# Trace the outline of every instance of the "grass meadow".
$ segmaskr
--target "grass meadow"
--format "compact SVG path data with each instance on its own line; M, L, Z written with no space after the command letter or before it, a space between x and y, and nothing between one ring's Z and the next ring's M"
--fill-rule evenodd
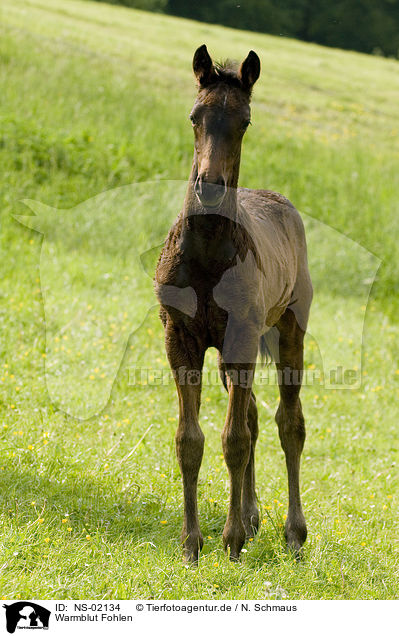
M103 4L72 0L2 0L0 11L0 340L0 594L6 599L128 599L394 599L399 591L398 499L399 307L398 238L399 230L399 62ZM183 566L179 541L183 502L180 476L173 448L178 402L171 382L132 381L131 365L167 370L163 336L151 283L154 261L169 226L179 210L192 159L192 133L188 115L196 93L190 64L195 47L205 42L213 57L243 59L252 48L262 57L262 75L253 92L252 123L244 140L240 180L242 186L277 190L287 196L304 215L309 233L309 256L316 290L311 325L323 354L357 371L359 381L353 390L306 385L301 395L308 429L301 474L304 511L309 529L303 560L298 563L285 551L282 531L288 502L285 464L274 421L279 395L275 385L257 387L261 431L256 452L258 494L262 520L258 536L247 544L239 564L230 563L222 549L221 535L227 511L228 485L220 438L228 400L219 383L204 385L200 420L207 440L199 485L199 509L205 544L198 568ZM22 201L28 199L64 211L62 218L32 203L34 211L56 221L45 237L13 218L31 213ZM312 337L307 338L306 369L316 368L320 351ZM102 193L117 191L112 215L98 215ZM215 353L210 350L205 364L211 372L216 369ZM173 195L163 197L173 181L178 183ZM133 220L130 194L138 208ZM75 376L78 358L82 375Z

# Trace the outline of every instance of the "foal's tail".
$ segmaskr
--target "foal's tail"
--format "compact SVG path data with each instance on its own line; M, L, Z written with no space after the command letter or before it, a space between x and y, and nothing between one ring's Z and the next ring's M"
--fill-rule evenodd
M271 364L271 362L279 362L279 330L275 327L273 327L265 333L260 337L259 344L259 352L262 364Z
M272 355L267 339L267 334L263 334L260 338L259 343L259 352L262 364L270 364L273 358Z

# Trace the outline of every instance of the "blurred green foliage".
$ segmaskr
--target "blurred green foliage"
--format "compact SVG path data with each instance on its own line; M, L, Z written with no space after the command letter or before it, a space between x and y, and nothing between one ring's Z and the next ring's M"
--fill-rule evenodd
M159 11L210 23L215 23L241 29L291 37L328 46L396 57L399 55L399 0L317 0L239 0L201 0L197 2L188 2L184 0L106 0L111 2L149 11Z

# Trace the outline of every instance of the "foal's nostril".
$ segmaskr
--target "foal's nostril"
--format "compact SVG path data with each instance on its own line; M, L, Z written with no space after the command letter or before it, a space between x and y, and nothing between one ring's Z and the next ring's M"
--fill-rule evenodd
M221 176L217 178L215 182L216 184L217 185L222 187L225 188L226 186L225 180L223 176Z
M200 196L202 191L202 179L198 176L195 182L195 184L194 188L197 195L198 196Z

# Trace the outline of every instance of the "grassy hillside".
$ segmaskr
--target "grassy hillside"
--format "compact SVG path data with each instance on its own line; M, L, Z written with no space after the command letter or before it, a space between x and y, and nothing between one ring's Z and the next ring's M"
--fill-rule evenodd
M0 150L1 277L0 472L1 591L6 598L393 598L398 591L397 406L399 394L398 344L399 118L399 66L396 62L101 4L68 0L3 0L0 9ZM54 266L45 282L40 267L42 236L18 224L11 215L28 213L21 199L39 200L55 208L70 209L106 190L139 182L185 180L190 170L193 134L187 117L195 96L191 65L193 50L204 41L215 58L242 58L253 48L262 59L262 74L254 92L251 127L244 141L240 185L273 189L283 193L308 217L309 245L316 291L313 315L313 327L335 335L324 346L346 365L352 353L361 358L361 388L350 391L304 387L303 401L308 430L301 477L309 533L304 560L297 565L283 549L282 526L287 503L285 467L273 418L278 399L276 387L257 388L262 433L257 447L258 489L263 521L258 537L246 546L240 565L229 564L220 545L227 504L227 474L221 454L220 436L227 400L219 385L205 386L201 420L207 440L200 484L200 514L206 545L197 571L181 567L179 541L183 497L173 443L177 409L174 386L132 385L128 370L138 361L148 368L167 368L156 307L150 310L144 325L129 339L132 306L143 314L155 303L149 278L137 278L124 230L131 198L122 196L116 217L90 227L89 238L78 242L69 229L47 241ZM110 341L121 332L127 336L116 343L127 350L105 410L87 420L68 415L49 399L49 359L68 369L67 360L95 340L83 356L91 370L82 381L117 373ZM382 260L367 308L362 342L353 344L352 332L360 336L364 296L370 281L359 291L353 272L363 273L357 250L338 252L316 219L344 234ZM180 203L169 198L164 207L147 202L133 229L143 251L160 243ZM99 275L124 271L110 292ZM317 363L312 339L307 342L306 363L309 370ZM335 261L341 278L322 276ZM80 322L74 323L72 296L76 294ZM66 314L52 321L51 302ZM56 389L68 397L67 374ZM334 331L337 320L347 330L341 335ZM88 209L76 207L80 220ZM214 370L212 352L206 362ZM136 286L128 290L129 276Z

